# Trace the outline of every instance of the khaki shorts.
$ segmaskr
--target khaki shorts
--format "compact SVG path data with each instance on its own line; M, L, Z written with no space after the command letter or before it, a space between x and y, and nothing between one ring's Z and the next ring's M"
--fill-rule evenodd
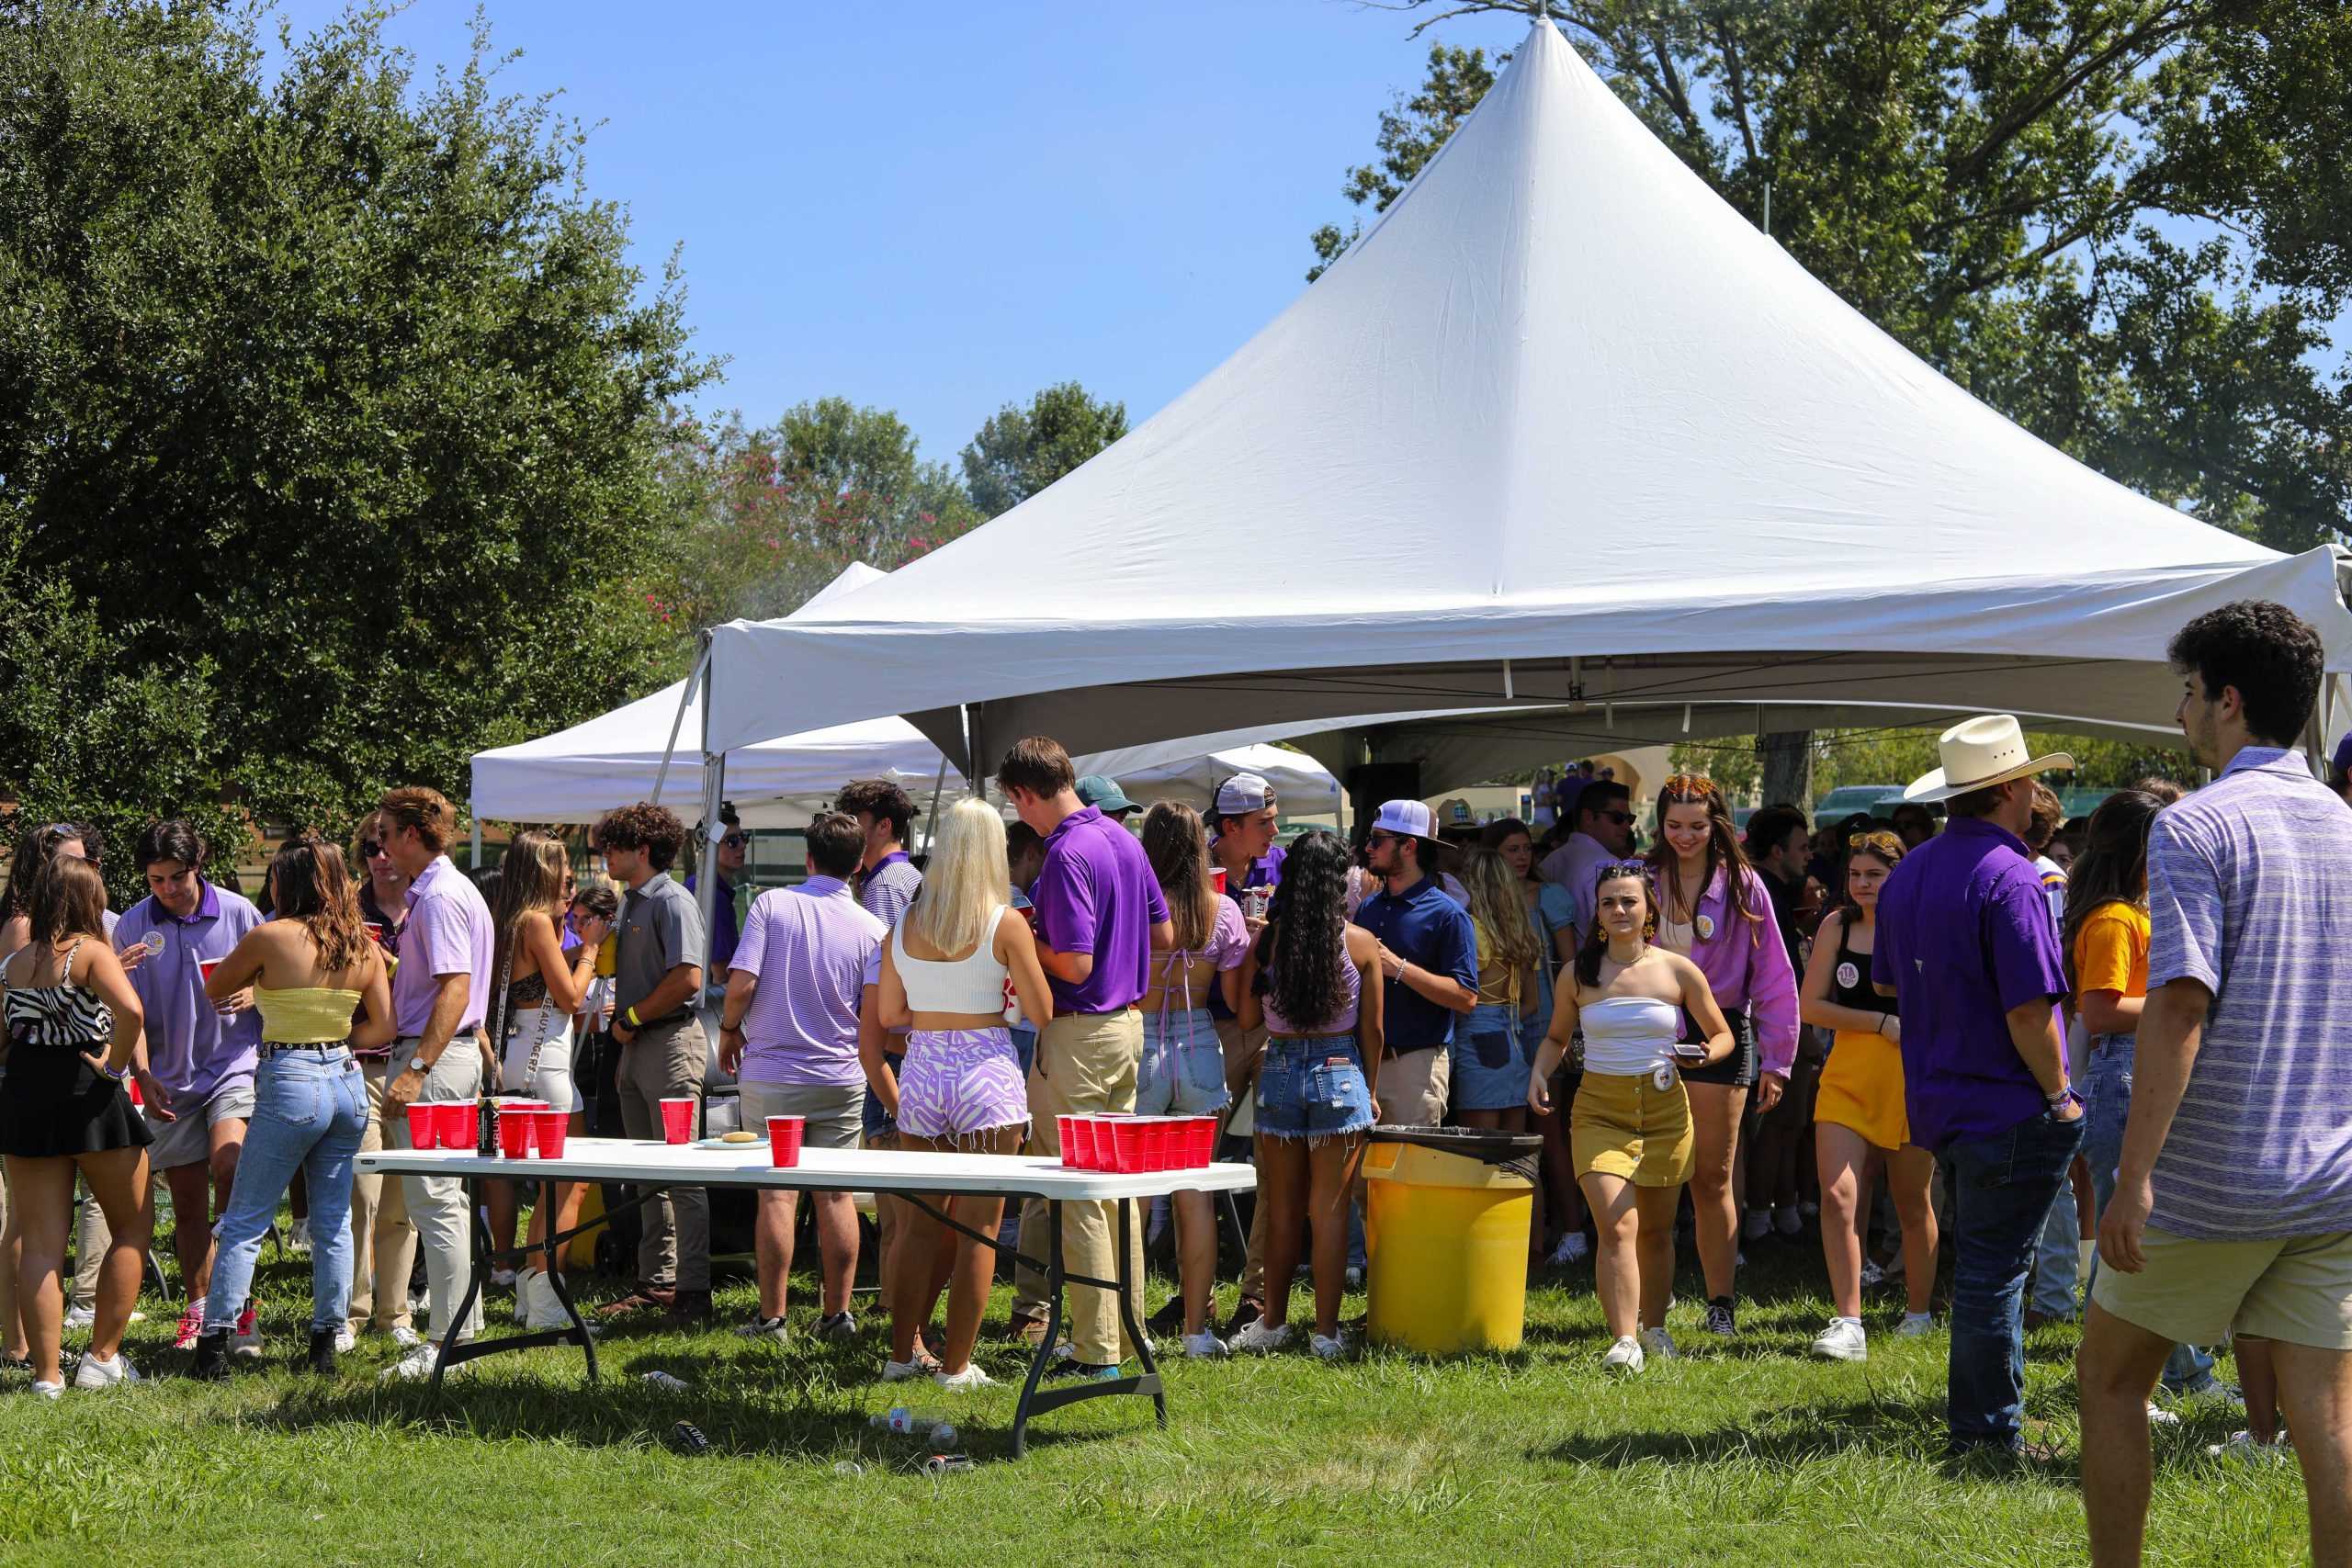
M2143 1269L2135 1275L2102 1266L2091 1293L2102 1310L2164 1338L2197 1345L2217 1344L2232 1332L2332 1350L2352 1350L2352 1231L2304 1237L2238 1241L2188 1239L2150 1227L2143 1235Z
M249 1075L224 1082L204 1100L173 1107L176 1119L168 1122L151 1119L150 1125L156 1137L148 1153L151 1169L162 1171L206 1163L211 1156L209 1128L226 1120L251 1122L256 1103L254 1078Z
M1444 1122L1450 1100L1451 1070L1450 1047L1441 1045L1404 1051L1385 1057L1380 1064L1374 1096L1380 1109L1379 1122L1391 1126L1438 1126Z
M1694 1163L1694 1138L1687 1092L1679 1078L1661 1091L1650 1075L1598 1074L1587 1071L1579 1083L1569 1116L1572 1165L1578 1178L1596 1172L1625 1179L1641 1188L1677 1188L1690 1179Z
M803 1143L808 1148L856 1149L862 1134L861 1114L865 1086L862 1082L852 1085L799 1085L740 1083L739 1100L742 1128L765 1137L767 1117L798 1115L804 1118Z

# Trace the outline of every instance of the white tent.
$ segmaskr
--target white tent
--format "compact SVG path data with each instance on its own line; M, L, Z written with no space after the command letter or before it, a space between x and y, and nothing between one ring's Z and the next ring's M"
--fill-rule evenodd
M2163 649L2190 615L2238 597L2279 599L2322 628L2333 670L2352 669L2352 627L2326 551L2286 558L2129 491L2040 442L1935 373L1834 296L1716 197L1644 128L1549 25L1539 23L1496 86L1408 190L1334 267L1227 362L1126 438L1020 507L878 582L784 623L726 625L713 634L707 743L716 749L885 713L904 713L953 756L991 758L1022 733L1051 732L1077 751L1241 727L1259 736L1332 727L1355 716L1516 705L1892 703L1926 710L2010 709L2117 725L2163 725L2175 705Z
M699 753L698 716L682 710L687 683L682 682L553 735L479 753L472 758L471 808L477 818L540 823L592 822L608 810L652 796L674 729L688 754ZM940 750L903 719L891 716L737 747L727 757L725 792L748 827L799 828L852 778L893 777L925 805L944 761ZM1111 773L1139 802L1178 798L1204 810L1217 784L1237 772L1258 772L1273 784L1286 814L1338 814L1339 784L1324 766L1298 752L1228 736L1209 736L1078 759L1080 771ZM688 768L673 768L664 797L691 820L699 818L699 780ZM841 594L883 579L878 570L859 562L795 613L803 615ZM966 786L961 773L950 766L945 782L961 792Z

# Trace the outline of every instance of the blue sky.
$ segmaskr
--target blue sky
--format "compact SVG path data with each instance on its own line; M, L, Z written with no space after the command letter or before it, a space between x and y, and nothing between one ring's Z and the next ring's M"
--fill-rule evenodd
M990 412L1069 378L1125 402L1137 423L1238 348L1303 288L1314 227L1353 212L1338 192L1346 167L1370 158L1379 109L1421 78L1429 40L1408 41L1408 19L1342 0L1185 0L1152 5L1050 0L892 5L884 0L684 0L664 8L602 0L486 0L495 47L524 51L500 79L510 92L563 91L562 110L595 127L586 153L590 194L628 206L636 260L655 279L673 244L681 244L697 348L732 360L704 404L766 423L794 402L830 393L899 411L931 457L948 461ZM416 0L388 28L424 71L464 60L474 0ZM1524 34L1523 21L1497 16L1448 23L1434 37L1507 50ZM321 0L289 0L285 13L302 29L341 10Z

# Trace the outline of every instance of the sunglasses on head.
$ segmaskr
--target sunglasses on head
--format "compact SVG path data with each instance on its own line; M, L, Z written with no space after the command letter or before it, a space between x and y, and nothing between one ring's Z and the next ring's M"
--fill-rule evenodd
M1847 840L1847 846L1849 852L1868 850L1877 852L1890 852L1898 857L1904 852L1904 844L1898 835L1885 829L1849 835Z
M1646 878L1649 868L1645 862L1629 860L1607 863L1600 866L1596 875L1596 882L1624 877Z

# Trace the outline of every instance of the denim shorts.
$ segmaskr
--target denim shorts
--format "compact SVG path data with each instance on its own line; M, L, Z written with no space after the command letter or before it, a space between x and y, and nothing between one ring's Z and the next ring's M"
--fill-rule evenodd
M1229 1101L1225 1078L1223 1048L1211 1013L1204 1008L1196 1010L1170 1009L1164 1014L1147 1011L1144 1015L1144 1049L1138 1071L1136 1111L1141 1114L1209 1115L1222 1111Z
M1314 1142L1364 1132L1374 1124L1370 1090L1363 1073L1358 1046L1352 1035L1301 1039L1268 1036L1259 1078L1255 1129L1261 1135Z
M1506 1004L1478 1004L1457 1027L1453 1048L1452 1080L1453 1108L1458 1111L1508 1111L1527 1104L1532 1062L1514 1009Z

